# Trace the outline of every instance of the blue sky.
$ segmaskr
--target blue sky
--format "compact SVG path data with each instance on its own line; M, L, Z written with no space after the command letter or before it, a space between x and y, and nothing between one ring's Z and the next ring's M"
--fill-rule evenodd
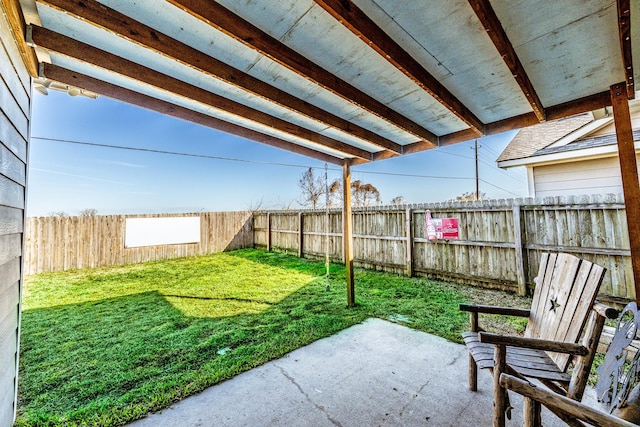
M98 214L132 213L160 213L245 210L260 205L264 208L299 207L298 177L310 166L323 168L325 163L102 97L95 99L71 96L50 90L47 96L34 92L31 132L29 183L27 210L28 216L42 216L61 210L73 216L83 209L97 209ZM475 190L474 176L473 141L360 166L352 167L352 179L370 183L379 189L384 205L398 195L412 203L444 201ZM496 157L513 137L515 131L480 139L480 167L481 191L491 198L521 197L526 195L526 175L524 170L502 171L495 166ZM37 139L46 138L186 153L243 160L237 161L191 157L99 147ZM329 180L341 177L341 169L329 164ZM457 177L468 179L432 178L427 177Z

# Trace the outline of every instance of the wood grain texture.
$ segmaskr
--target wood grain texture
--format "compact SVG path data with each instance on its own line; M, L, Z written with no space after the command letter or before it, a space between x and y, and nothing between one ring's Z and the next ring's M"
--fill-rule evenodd
M288 141L246 128L214 117L127 89L78 73L56 66L45 63L44 74L50 79L75 86L79 86L96 93L127 103L152 110L166 115L178 118L268 145L283 149L333 164L342 164L342 159L327 154L304 146L294 144Z
M624 206L616 196L592 196L587 198L555 197L537 200L529 199L467 203L446 203L411 205L413 241L411 251L414 272L418 275L466 283L514 292L518 291L518 271L515 241L514 205L520 206L522 231L523 259L528 266L524 272L527 291L531 291L540 263L540 254L546 252L568 252L607 268L601 287L601 295L613 298L628 298L634 295ZM407 272L406 207L387 206L364 209L355 207L353 214L354 261L360 266L402 274ZM305 210L304 241L304 256L324 260L325 211ZM424 209L430 209L436 217L454 217L460 220L460 240L433 244L426 239L424 229ZM274 247L297 251L297 216L286 212L271 211L272 218L283 217L272 237ZM342 260L341 233L341 211L331 209L330 259ZM256 213L255 243L259 248L266 245L265 213ZM588 222L590 227L585 227L581 222Z
M500 378L500 384L504 387L518 393L532 398L548 407L555 408L575 418L588 422L593 425L611 427L615 426L624 427L631 427L636 425L592 408L568 398L533 385L527 382L506 374L502 374Z
M267 99L291 110L382 147L387 152L400 153L402 149L401 145L313 105L226 64L206 54L126 16L95 1L72 2L60 0L47 0L45 3L54 8L59 9L83 19L93 22L97 25L115 33L122 37L149 48L189 66L198 69L212 77L222 80L262 98Z
M472 130L472 134L476 137L483 134L484 124L459 100L405 50L350 0L316 0L314 1L335 18L343 25L405 75L468 125Z
M122 215L75 217L33 217L27 219L25 234L25 255L24 264L25 274L30 274L113 265L127 264L181 257L202 255L253 246L253 234L251 212L206 213L193 214L139 215L126 216ZM130 248L124 248L125 226L125 218L173 217L171 216L199 216L201 220L201 229L200 244L165 245Z
M626 209L627 225L635 224L637 214L640 210L640 184L638 176L638 171L629 109L627 89L625 84L621 83L610 87L610 92L614 113L614 119L618 143L618 150ZM628 232L635 289L636 302L640 305L640 227L634 226L628 226Z
M221 109L237 116L242 117L276 130L287 133L350 155L367 160L371 160L371 152L358 148L289 122L285 120L208 91L199 87L161 73L149 68L44 28L32 25L32 39L35 44L50 51L74 58L82 58L83 61L145 83L189 99L194 99L201 103L217 109Z
M172 4L252 49L264 55L301 76L312 81L351 103L355 104L375 115L420 138L435 144L438 137L428 130L397 112L309 60L283 43L269 35L216 2L210 2L203 0L169 0Z
M545 121L545 115L544 108L515 50L503 28L489 0L468 0L470 4L486 31L488 35L515 79L529 103L534 113L539 121Z

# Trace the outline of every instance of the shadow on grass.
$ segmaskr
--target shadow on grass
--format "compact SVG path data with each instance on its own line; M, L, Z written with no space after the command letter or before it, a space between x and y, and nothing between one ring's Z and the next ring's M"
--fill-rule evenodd
M373 316L384 318L399 314L408 318L412 327L432 332L434 328L445 328L458 335L465 322L464 318L442 312L443 301L457 310L458 298L424 282L367 272L358 275L359 305L353 309L346 308L346 295L341 283L340 266L333 266L334 281L329 292L325 290L324 265L281 254L272 254L260 251L240 251L231 256L277 268L292 269L318 277L278 301L232 297L209 297L154 290L91 301L25 310L22 319L18 425L121 425L168 406L178 400L321 338L328 336ZM215 316L190 316L175 300L219 305L238 303L242 306L233 315Z

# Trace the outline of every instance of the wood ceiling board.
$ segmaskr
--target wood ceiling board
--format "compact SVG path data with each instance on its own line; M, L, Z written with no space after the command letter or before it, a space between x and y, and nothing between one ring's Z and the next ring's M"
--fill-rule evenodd
M304 16L314 5L313 1L309 0L216 0L221 4L226 8L262 30L278 40L282 41L284 37L302 16Z
M542 2L515 1L511 2L495 2L494 6L496 13L502 24L534 86L543 104L547 107L607 90L609 86L624 79L617 28L617 15L615 2L595 0L591 1L573 0L562 1L546 0Z
M232 123L246 128L289 141L296 144L342 158L349 157L344 153L296 136L290 133L279 131L269 126L261 124L193 100L162 90L150 85L120 75L65 56L52 53L51 56L53 64L82 74L91 76L114 85L182 107Z
M273 108L282 110L272 115L280 117L284 114L291 116L294 122L310 129L322 130L329 126L335 126L348 139L356 138L400 153L401 146L374 133L311 105L298 98L220 62L215 59L163 34L159 30L153 29L94 1L83 1L83 7L74 7L75 3L53 0L48 0L71 11L76 19L72 19L65 13L57 13L77 27L79 21L95 20L101 31L85 23L86 28L74 31L82 40L86 34L100 33L87 41L109 51L126 50L122 55L133 61L148 65L165 73L220 94L224 95L223 91L231 93L229 97L246 105L262 103L262 105L253 107L272 114ZM185 73L196 76L190 79L168 70L175 69L175 65ZM295 114L289 112L299 110L303 121ZM107 48L103 39L112 40ZM164 67L153 63L159 61L164 62ZM216 83L216 89L209 88L212 83Z
M328 12L316 5L299 19L282 40L286 45L298 52L305 52L308 59L381 102L397 111L436 134L452 132L467 127L464 123L390 63L339 23Z
M160 27L154 19L161 17L162 31L169 29L168 34L185 43L196 43L195 47L201 46L210 47L203 38L215 37L214 49L198 49L224 61L228 57L243 56L239 53L249 52L255 58L250 67L245 67L248 74L301 99L340 117L347 119L352 114L360 114L363 110L341 98L331 94L317 85L269 59L255 54L253 50L204 24L190 15L172 6L167 8L174 10L170 13L160 11L155 15L144 12L130 2L123 2L105 0L101 2L148 25ZM384 136L393 141L400 137L399 143L415 140L415 136L411 136L405 132L374 115L370 115L370 121L377 123L373 131L380 128L384 129ZM318 103L313 100L320 94L325 94L324 98L331 98L333 103ZM186 37L183 28L195 27L194 37L190 38ZM234 49L233 53L221 55L220 51L229 47ZM176 10L181 19L174 22L171 18ZM364 128L370 128L366 123L358 124ZM138 2L143 6L150 2ZM233 41L227 47L226 41ZM229 64L237 68L239 64Z
M308 80L301 77L289 69L285 68L268 58L262 58L248 73L282 90L295 95L301 99L320 108L372 131L399 144L403 144L415 141L416 137L400 128L333 93L324 89Z
M455 89L451 92L460 99L464 99L468 108L474 111L478 111L478 117L486 124L500 120L504 118L529 113L532 109L528 101L508 69L504 67L502 59L498 57L489 59L479 63L474 67L448 77L446 83Z
M218 29L246 44L252 48L271 58L331 91L381 117L419 137L432 142L437 141L437 136L421 125L412 121L403 115L393 110L372 96L360 90L349 82L343 80L333 73L319 66L294 49L272 37L239 16L216 3L210 3L205 0L169 0L191 14ZM338 44L343 41L339 39Z
M514 78L466 0L459 0L447 2L414 1L409 9L403 3L391 0L357 0L356 3L384 30L434 76L439 76L442 84L485 123L501 119L508 115L522 114L532 110ZM450 18L462 23L452 28Z
M241 43L217 31L167 2L162 2L162 7L158 7L158 0L140 0L132 1L110 0L97 0L101 3L138 21L143 23L212 57L222 61L238 69L246 72L260 59L261 55L245 46Z
M42 19L45 25L62 33L108 52L117 52L119 56L190 84L283 120L313 131L339 140L369 151L379 151L380 147L341 131L331 131L326 124L320 122L294 112L221 81L213 78L197 70L133 43L128 42L109 32L50 8L42 8Z
M426 11L433 6L438 7L442 5L438 2L431 6L425 2L421 1L412 1L412 5L414 13L406 13L408 9L404 3L395 1L371 0L352 0L356 5L397 43L413 56L415 60L419 63L431 74L440 81L452 74L431 52L430 49L431 42L425 45L421 44L415 36L407 31L398 21L402 21L403 14L410 15L415 15L415 17L422 18L424 27L424 16L426 16Z
M510 0L508 1L492 1L492 5L511 42L516 49L520 46L568 26L579 24L587 17L612 8L615 14L615 0L538 0L534 1L528 0ZM584 40L576 40L577 43L584 43ZM596 35L592 33L587 40Z

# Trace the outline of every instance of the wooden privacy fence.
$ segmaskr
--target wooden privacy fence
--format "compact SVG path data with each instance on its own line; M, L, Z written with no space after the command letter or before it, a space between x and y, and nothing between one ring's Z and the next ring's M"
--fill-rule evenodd
M533 286L541 252L552 251L572 253L606 267L607 271L601 290L601 295L620 302L635 298L624 204L621 195L595 195L575 197L549 197L542 199L516 199L473 202L454 202L355 209L353 213L354 253L355 263L363 267L410 275L421 275L511 291L523 294ZM323 257L328 244L330 257L335 261L342 259L341 211L331 210L327 218L325 211L299 211L254 212L254 237L256 246L297 252L299 256ZM425 236L425 209L430 210L434 218L454 217L459 219L459 240L430 243Z
M117 265L190 256L201 255L253 246L252 217L250 212L207 212L189 214L84 216L72 217L35 217L27 218L25 233L25 251L24 268L25 274L31 274L112 265ZM159 245L125 248L125 226L127 218L169 218L172 217L200 217L200 243Z

